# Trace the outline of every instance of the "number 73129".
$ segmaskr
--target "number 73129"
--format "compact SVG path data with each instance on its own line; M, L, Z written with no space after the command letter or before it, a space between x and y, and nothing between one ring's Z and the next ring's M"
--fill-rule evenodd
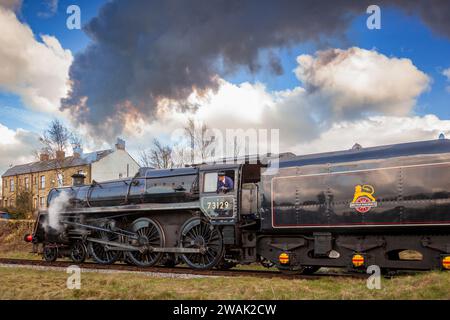
M211 210L220 209L228 209L230 206L229 201L207 201L207 209L213 209Z

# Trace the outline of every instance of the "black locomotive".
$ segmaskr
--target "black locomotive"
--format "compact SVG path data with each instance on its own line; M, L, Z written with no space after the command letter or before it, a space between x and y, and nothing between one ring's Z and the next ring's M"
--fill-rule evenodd
M450 140L440 140L417 142L336 152L239 163L226 163L205 164L186 168L162 170L141 169L134 178L85 185L76 176L74 186L52 190L48 198L50 210L39 213L31 240L36 244L43 244L45 260L53 260L65 253L71 254L73 261L82 262L88 254L98 263L109 264L119 259L141 266L184 262L192 268L203 269L261 262L265 267L274 265L283 271L311 273L322 267L339 267L362 270L374 264L385 270L411 269L422 270L450 268ZM224 192L218 186L219 172L233 181L233 186ZM52 208L62 196L65 201L57 206L59 212L52 212Z

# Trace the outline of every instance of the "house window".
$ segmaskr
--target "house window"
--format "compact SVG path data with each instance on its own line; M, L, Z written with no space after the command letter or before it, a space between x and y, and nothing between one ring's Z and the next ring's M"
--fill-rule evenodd
M40 187L41 189L45 189L45 177L43 174L40 178Z
M63 175L62 173L58 173L57 176L57 183L58 187L62 187L63 185Z
M45 197L40 197L39 200L39 204L42 209L45 205Z
M26 177L25 180L25 189L28 190L30 189L29 181L29 177Z
M34 183L33 181L34 185L37 185L37 176L34 176Z
M7 207L8 205L8 201L6 198L4 201L4 207Z
M13 192L14 190L14 180L12 179L10 179L10 192Z

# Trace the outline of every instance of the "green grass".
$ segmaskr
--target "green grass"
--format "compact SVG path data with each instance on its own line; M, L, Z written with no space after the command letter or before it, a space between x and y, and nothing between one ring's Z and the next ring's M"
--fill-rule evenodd
M19 259L38 260L42 260L42 255L33 253L28 251L8 251L6 252L0 252L0 258Z
M307 280L301 279L295 280L250 278L250 277L183 279L157 278L139 274L114 274L82 273L82 279L81 290L70 290L66 288L67 273L60 271L44 271L25 268L18 269L10 268L0 268L0 299L450 299L450 272L429 272L397 277L392 279L382 279L381 290L371 290L367 289L365 280L350 278L326 278L315 280Z

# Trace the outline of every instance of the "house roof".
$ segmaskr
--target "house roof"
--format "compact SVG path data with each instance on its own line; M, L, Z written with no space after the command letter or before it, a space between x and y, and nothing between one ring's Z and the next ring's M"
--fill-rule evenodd
M88 165L101 159L112 153L114 151L111 149L104 150L98 151L83 154L79 157L70 156L65 158L62 162L55 159L53 159L46 161L40 161L19 165L14 166L8 169L1 177L5 177L29 173L33 173L77 166Z

